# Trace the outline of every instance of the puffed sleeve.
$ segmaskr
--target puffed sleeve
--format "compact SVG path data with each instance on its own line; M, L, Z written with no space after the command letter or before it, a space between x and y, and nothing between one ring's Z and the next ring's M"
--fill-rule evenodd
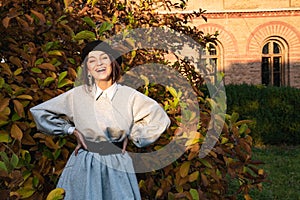
M47 134L52 134L56 135L69 134L68 130L75 125L72 124L73 118L73 110L72 112L73 104L73 97L71 89L70 91L64 93L47 101L40 104L36 106L31 108L30 111L33 117L37 127L37 129Z
M170 120L168 116L161 106L157 102L141 93L136 91L133 96L132 101L133 124L130 132L129 137L137 147L143 147L155 142L166 129L170 124Z

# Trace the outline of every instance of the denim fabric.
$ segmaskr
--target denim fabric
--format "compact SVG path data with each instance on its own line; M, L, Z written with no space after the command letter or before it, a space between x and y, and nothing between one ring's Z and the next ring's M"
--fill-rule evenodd
M73 153L68 161L60 178L57 187L65 189L65 200L141 200L138 184L133 168L132 161L130 157L127 153L123 154L117 154L101 156L101 155L83 150L80 150L77 156Z

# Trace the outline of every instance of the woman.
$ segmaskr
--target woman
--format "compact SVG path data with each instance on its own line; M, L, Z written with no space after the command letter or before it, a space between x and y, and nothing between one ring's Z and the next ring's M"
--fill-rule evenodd
M170 121L166 113L157 102L137 91L129 87L118 84L117 82L120 77L120 67L122 60L119 53L113 49L107 43L98 40L87 44L82 51L83 66L82 79L84 84L74 88L50 100L49 100L30 109L36 123L37 129L48 134L75 134L78 144L69 159L62 173L57 186L65 189L65 199L80 200L116 200L120 199L125 200L141 199L137 181L134 171L132 161L128 153L124 151L127 143L126 139L129 138L136 146L141 147L148 145L156 141L169 125Z

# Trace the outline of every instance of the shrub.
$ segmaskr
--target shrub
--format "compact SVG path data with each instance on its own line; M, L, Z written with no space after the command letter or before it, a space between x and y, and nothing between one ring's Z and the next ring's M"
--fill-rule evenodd
M159 1L140 1L140 5L114 1L88 1L84 3L80 1L23 1L9 0L4 2L0 8L1 22L0 27L1 71L0 86L1 90L0 97L0 150L0 197L4 199L45 199L51 190L51 196L57 192L60 199L63 192L53 190L71 152L74 148L75 142L74 138L69 136L51 136L43 134L37 131L33 120L29 112L29 108L58 95L72 88L77 74L77 69L81 62L79 52L85 42L98 38L103 39L120 32L140 27L156 27L165 26L194 38L200 44L204 44L209 41L214 41L215 37L204 36L200 30L187 26L190 17L201 17L202 12L183 15L159 15L152 11ZM249 135L248 121L238 121L237 114L227 115L221 136L214 139L216 144L212 150L204 159L199 157L199 149L209 128L211 110L216 104L212 99L205 97L199 89L202 83L202 79L188 62L179 59L172 67L184 74L193 87L199 101L201 120L196 131L197 139L184 146L186 152L172 164L163 169L139 176L139 180L143 198L147 199L183 199L233 199L237 193L241 193L249 200L249 190L255 187L261 188L261 184L265 179L265 174L251 158L252 139ZM180 130L179 125L182 116L178 114L182 108L178 103L176 92L150 84L146 89L150 95L165 106L172 121L172 126L157 143L144 150L154 150L170 141L177 133L184 133L189 134L188 130ZM162 56L164 52L153 49L149 51L142 49L124 55L125 63L122 67L124 72L133 66L152 61L167 63ZM240 180L240 185L232 193L228 193L228 187L230 180ZM184 8L185 2L172 5L168 2L159 5Z
M267 144L290 144L295 145L300 143L300 107L296 105L300 99L300 90L292 87L285 87L259 86L242 84L243 85L227 85L226 90L228 110L228 113L236 112L239 113L241 118L253 120L253 124L251 126L252 132L251 134L256 141L261 141Z

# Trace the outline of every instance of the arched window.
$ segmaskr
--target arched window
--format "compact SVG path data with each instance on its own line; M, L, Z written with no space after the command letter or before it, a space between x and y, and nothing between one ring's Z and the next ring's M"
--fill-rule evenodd
M262 49L262 61L261 70L262 84L267 85L280 86L284 85L284 55L285 51L284 46L279 40L274 39L270 39L265 42Z
M202 49L201 60L201 66L203 66L205 71L205 76L210 79L211 83L215 83L217 76L218 69L220 60L219 55L220 57L219 52L216 45L212 43L207 43L205 48Z

